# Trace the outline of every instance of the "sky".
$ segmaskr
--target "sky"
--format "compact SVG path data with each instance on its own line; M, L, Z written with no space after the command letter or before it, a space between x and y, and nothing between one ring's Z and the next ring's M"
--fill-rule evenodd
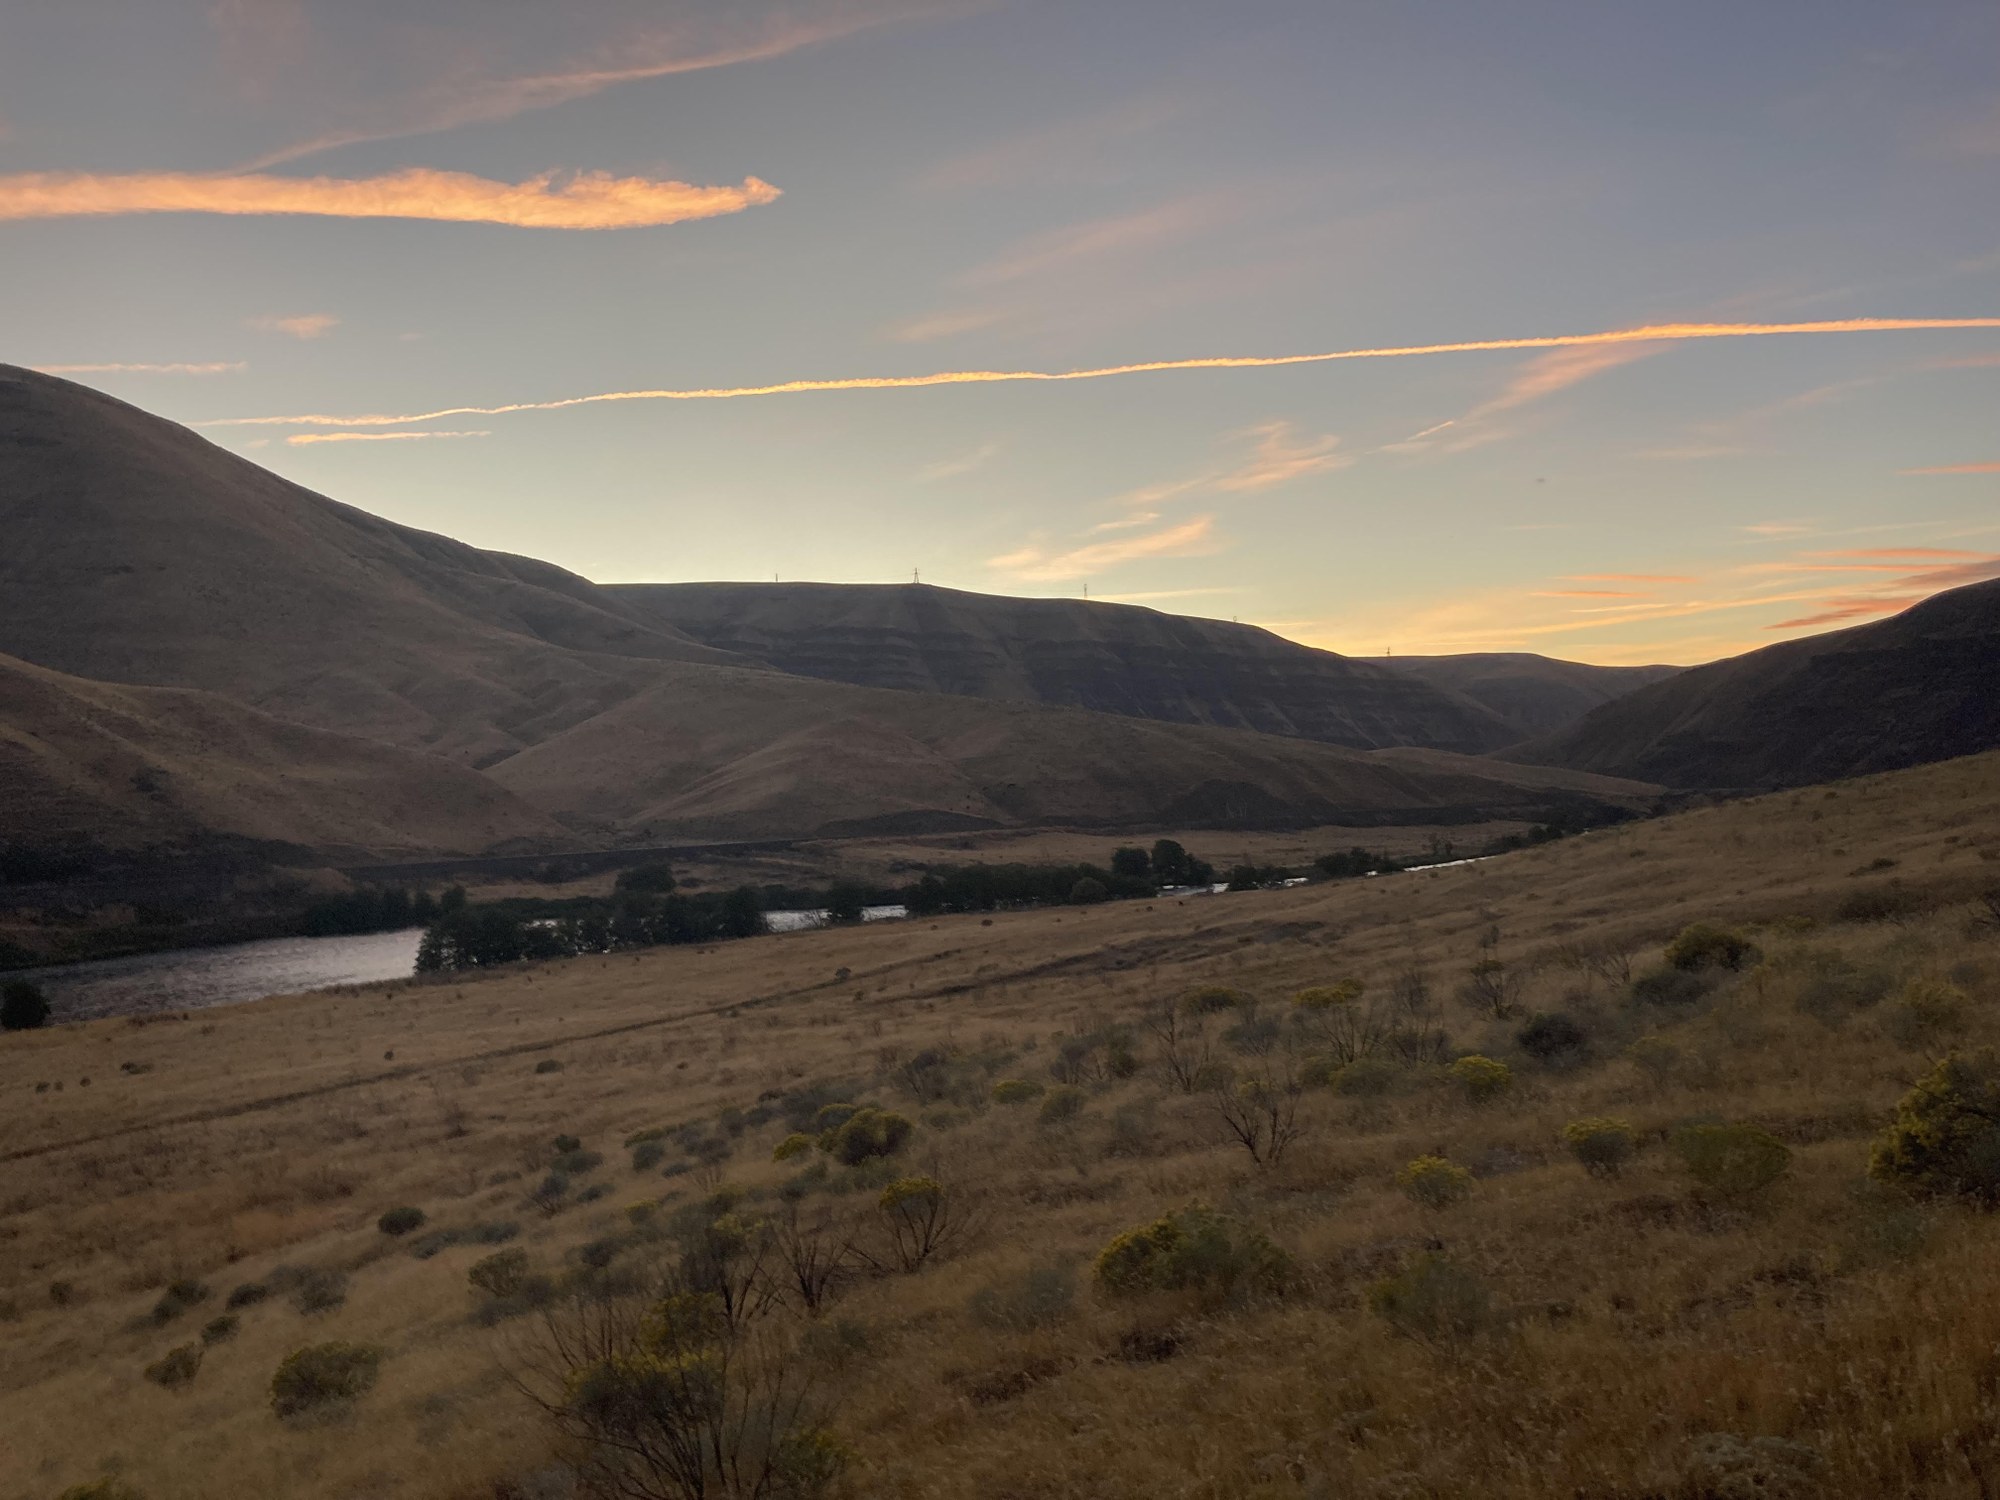
M716 579L922 582L989 592L1117 600L1253 624L1352 655L1524 650L1601 663L1697 662L1881 615L2000 569L2000 7L1981 1L1779 0L1606 5L1602 0L1069 0L0 0L0 358L68 375L159 413L310 488L403 523L554 562L601 582Z

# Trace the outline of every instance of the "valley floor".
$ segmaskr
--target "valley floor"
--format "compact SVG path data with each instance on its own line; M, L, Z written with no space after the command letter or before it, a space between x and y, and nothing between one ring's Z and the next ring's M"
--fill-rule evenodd
M1233 897L910 921L266 1001L174 1021L92 1023L0 1038L0 1385L7 1413L0 1497L41 1500L108 1473L148 1500L253 1496L559 1500L573 1457L515 1388L541 1327L469 1289L466 1274L503 1237L552 1275L648 1264L692 1224L818 1222L882 1234L881 1192L899 1174L924 1174L977 1223L912 1272L858 1275L814 1318L779 1297L767 1326L821 1382L847 1494L872 1497L1377 1496L1984 1496L2000 1489L1998 1221L1968 1207L1907 1199L1867 1181L1868 1148L1905 1092L1946 1048L2000 1045L2000 937L1978 897L2000 879L2000 758L1987 757L1682 814L1450 870ZM1300 990L1355 979L1365 1008L1507 1064L1513 1087L1479 1104L1437 1063L1385 1054L1299 1096L1299 1139L1262 1166L1227 1131L1227 1091L1177 1089L1146 1019L1203 987L1227 985L1259 1001L1206 1017L1204 1045L1248 1078L1275 1068ZM1092 1258L1118 1234L1200 1201L1281 1250L1290 1270L1229 1298L1191 1288L1122 1296L1093 1277ZM1696 1121L1754 1122L1790 1147L1789 1171L1766 1190L1724 1203L1698 1195L1667 1142ZM831 1099L882 1105L916 1122L893 1163L771 1158L793 1127ZM292 1350L333 1339L381 1346L380 1382L309 1417L274 1417L269 1382ZM1763 960L1652 1003L1632 991L1676 931L1701 918L1745 929ZM1618 1176L1589 1176L1564 1146L1566 1123L1610 1115L1630 1122L1639 1152ZM218 1315L237 1285L268 1287L174 1389L142 1374ZM1396 1181L1411 1160L1434 1153L1470 1170L1464 1201L1421 1207ZM1520 1040L1529 1015L1562 1011L1581 1043L1540 1061ZM426 1231L394 1238L376 1221L403 1204L425 1211ZM1916 1006L1911 980L1953 986L1962 1005ZM1039 1085L1029 1104L994 1102L1001 1080ZM558 1135L580 1141L549 1191Z

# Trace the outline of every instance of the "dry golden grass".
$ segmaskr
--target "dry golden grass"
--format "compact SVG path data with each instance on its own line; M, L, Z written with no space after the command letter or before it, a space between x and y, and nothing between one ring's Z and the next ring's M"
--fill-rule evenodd
M639 1198L696 1199L693 1176L634 1175L618 1143L642 1128L708 1120L769 1090L833 1079L916 1115L893 1066L928 1045L1014 1055L1000 1076L1044 1077L1057 1038L1207 983L1230 983L1278 1004L1302 986L1358 976L1378 994L1413 964L1446 996L1484 950L1526 977L1519 1004L1575 1013L1594 1037L1591 1061L1556 1070L1519 1056L1515 1028L1446 999L1454 1048L1506 1057L1519 1083L1509 1100L1481 1108L1419 1070L1382 1098L1308 1095L1308 1135L1270 1171L1222 1141L1206 1102L1166 1093L1152 1070L1097 1090L1078 1122L1052 1130L1007 1107L920 1129L906 1156L985 1196L989 1219L976 1241L914 1275L862 1282L833 1310L860 1350L839 1371L837 1431L855 1454L847 1488L866 1496L1691 1496L1690 1443L1709 1432L1810 1444L1826 1465L1800 1494L1980 1496L2000 1487L2000 1297L1990 1272L2000 1221L1955 1207L1900 1208L1862 1190L1867 1143L1935 1047L2000 1043L2000 940L1971 921L1973 894L2000 878L2000 759L1989 757L1682 815L1454 870L1262 894L876 926L247 1005L154 1024L92 1023L0 1042L0 1335L8 1439L0 1448L0 1495L35 1500L113 1470L153 1500L248 1496L492 1497L496 1480L546 1469L555 1451L500 1371L508 1335L473 1321L463 1273L484 1246L416 1260L373 1228L383 1209L418 1203L440 1227L512 1218L539 1262L556 1268ZM1231 1309L1102 1300L1081 1273L1071 1314L1036 1333L992 1332L967 1313L976 1291L1030 1265L1079 1265L1116 1233L1199 1197L1259 1225L1296 1260L1299 1281L1282 1299ZM1843 1019L1805 1014L1791 972L1737 978L1694 1007L1647 1009L1566 960L1588 949L1654 961L1660 943L1697 917L1750 924L1767 954L1809 945L1902 976L1950 973L1974 1001L1956 1038L1914 1037L1888 1001ZM1400 1337L1366 1305L1368 1288L1434 1243L1484 1282L1500 1315L1493 1332L1443 1349ZM1663 1138L1680 1121L1753 1120L1793 1146L1791 1174L1745 1211L1699 1212ZM177 1392L147 1384L140 1370L194 1334L231 1288L282 1265L345 1270L346 1305L308 1317L274 1297ZM335 1337L385 1344L382 1383L347 1410L319 1423L279 1423L265 1397L270 1374L293 1347ZM524 1200L565 1131L606 1152L610 1196L545 1218ZM1563 1123L1594 1114L1630 1119L1644 1148L1621 1179L1589 1178L1563 1148ZM1426 1212L1394 1187L1398 1167L1434 1150L1480 1174L1467 1203ZM745 1133L727 1176L755 1192L780 1183L776 1120ZM162 1329L142 1322L166 1281L205 1280L215 1298ZM1898 921L1837 921L1849 897L1895 883L1914 896ZM1658 1085L1619 1054L1655 1030L1687 1060ZM1172 1358L1133 1362L1119 1352L1134 1330L1178 1339Z

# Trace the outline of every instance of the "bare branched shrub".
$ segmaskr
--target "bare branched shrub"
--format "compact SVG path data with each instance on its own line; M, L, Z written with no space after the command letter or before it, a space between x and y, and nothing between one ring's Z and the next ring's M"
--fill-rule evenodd
M786 1293L796 1299L801 1310L809 1316L819 1316L862 1267L852 1221L827 1205L807 1206L794 1201L776 1223L772 1232L777 1271Z
M962 1194L951 1191L933 1177L913 1175L890 1183L877 1202L887 1234L890 1261L902 1272L911 1273L965 1235L971 1220L970 1203Z
M1148 1010L1141 1023L1155 1044L1156 1060L1164 1081L1169 1088L1182 1094L1193 1094L1207 1086L1213 1077L1214 1063L1212 1048L1202 1012L1185 1003L1168 1000L1156 1004Z
M1264 1059L1260 1067L1219 1080L1207 1095L1212 1112L1228 1138L1241 1145L1259 1168L1275 1166L1304 1129L1298 1113L1304 1086L1291 1058L1282 1054Z
M1293 1019L1306 1049L1325 1055L1337 1068L1371 1056L1388 1047L1397 1029L1390 1008L1370 997L1361 982L1349 979L1338 984L1301 990L1293 999Z
M1522 976L1497 957L1486 956L1479 959L1469 967L1460 990L1460 999L1473 1008L1496 1019L1508 1019L1516 1013L1516 997L1522 985Z

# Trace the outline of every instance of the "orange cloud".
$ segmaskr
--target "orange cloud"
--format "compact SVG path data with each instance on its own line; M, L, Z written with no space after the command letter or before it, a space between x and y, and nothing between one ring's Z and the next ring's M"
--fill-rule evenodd
M1213 516L1200 516L1182 524L1144 535L1097 543L1053 553L1035 544L989 560L987 566L1024 581L1059 581L1089 577L1126 562L1148 558L1200 556L1215 551L1218 545L1212 535Z
M339 323L339 319L333 315L320 313L291 316L265 316L248 320L248 326L259 331L281 333L303 340L317 339Z
M1950 559L1977 558L1986 555L1975 551L1927 547L1877 547L1813 552L1807 555L1818 557L1889 558L1927 558Z
M1693 583L1700 580L1690 575L1667 575L1632 573L1594 573L1583 575L1564 575L1565 581L1588 582L1647 582L1670 583Z
M31 367L40 373L57 375L117 373L184 375L197 376L239 372L247 368L245 361L223 362L132 363L128 362L58 364Z
M548 173L514 185L466 174L413 168L369 179L291 178L262 175L29 173L0 177L0 220L186 212L228 215L309 215L348 218L397 218L582 230L656 226L729 214L776 200L780 190L752 176L738 186L698 186L679 182L583 173L560 180Z
M1807 628L1841 623L1851 620L1898 612L1920 601L1924 596L1919 594L1893 597L1859 598L1831 600L1823 611L1771 624L1765 628L1770 631Z
M1949 319L1857 319L1785 324L1671 324L1585 334L1547 336L1273 356L1223 356L1154 361L1066 371L952 371L925 375L802 379L750 387L635 390L485 406L454 406L417 414L297 415L221 419L197 425L393 426L465 415L493 415L562 409L600 403L651 400L713 400L841 391L909 389L954 385L1027 382L1057 383L1166 372L1260 369L1336 362L1542 348L1793 335L2000 328L2000 317Z
M988 327L1000 321L1005 315L998 310L986 309L931 314L909 319L888 328L888 337L898 342L921 343L954 336Z
M1533 592L1532 597L1545 598L1586 598L1639 599L1651 597L1648 593L1608 590L1550 590Z
M1980 474L2000 473L2000 462L1987 462L1958 465L1915 468L1898 471L1905 476L1926 476Z
M347 442L381 442L442 439L481 438L492 435L490 430L463 430L459 431L432 431L377 433L336 432L324 433L306 433L290 435L284 441L291 446L304 446L317 444Z

